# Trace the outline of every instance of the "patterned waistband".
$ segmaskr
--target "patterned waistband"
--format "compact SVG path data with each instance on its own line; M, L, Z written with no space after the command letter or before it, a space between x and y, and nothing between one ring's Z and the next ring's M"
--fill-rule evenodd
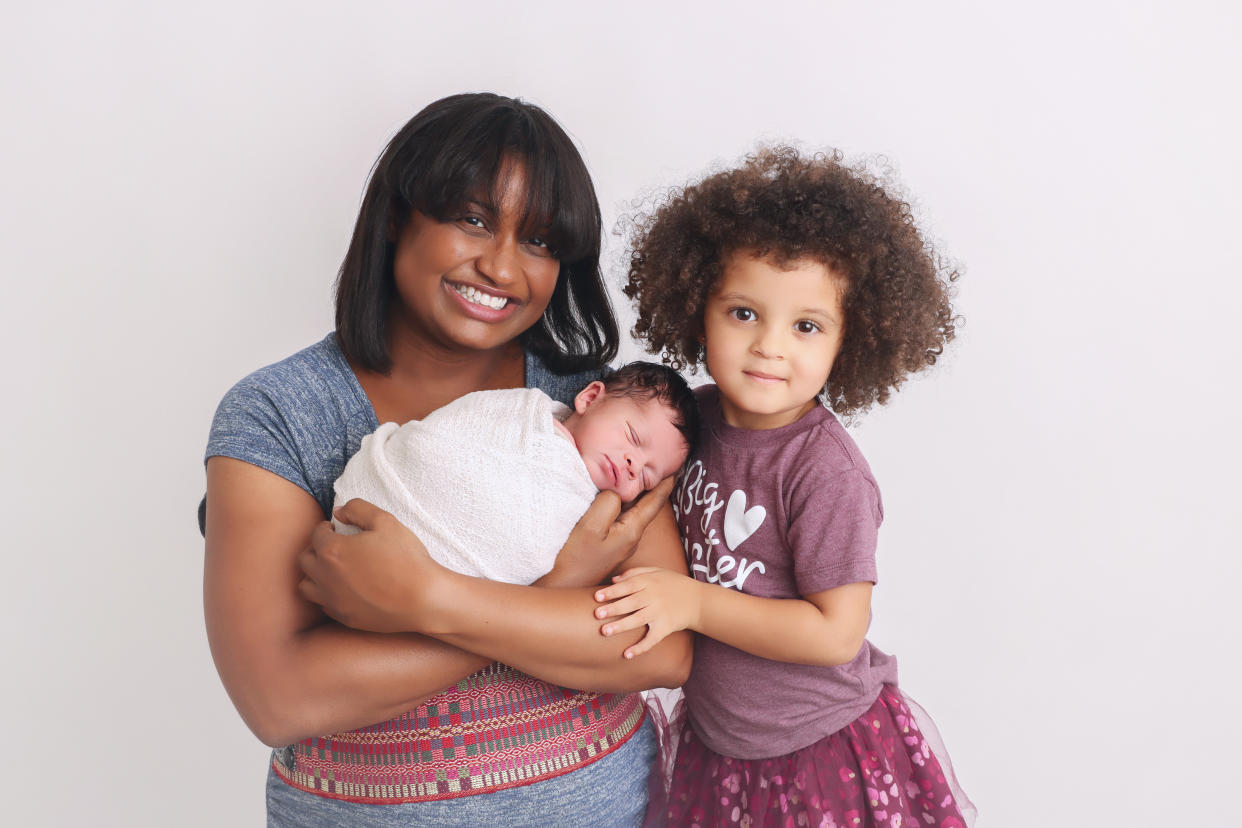
M327 797L365 803L392 803L439 800L500 790L545 780L589 765L623 744L641 726L645 709L638 694L601 694L568 690L533 678L497 662L396 719L356 731L305 740L284 751L284 762L273 759L275 771L284 781L300 789Z

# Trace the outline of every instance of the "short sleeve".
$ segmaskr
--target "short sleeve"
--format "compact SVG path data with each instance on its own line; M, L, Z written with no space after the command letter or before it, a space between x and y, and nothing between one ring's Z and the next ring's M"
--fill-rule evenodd
M226 394L216 410L209 435L205 458L224 456L245 461L285 478L314 496L315 492L297 449L297 442L290 422L274 398L251 376L241 381Z
M882 513L878 489L872 478L859 468L828 473L810 472L799 477L791 494L790 511L789 543L794 552L794 575L799 593L808 594L862 581L877 582L875 554Z

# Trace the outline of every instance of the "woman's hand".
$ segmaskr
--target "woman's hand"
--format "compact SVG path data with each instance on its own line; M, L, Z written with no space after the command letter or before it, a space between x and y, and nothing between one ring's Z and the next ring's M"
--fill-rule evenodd
M674 477L669 477L648 492L623 514L620 513L621 501L613 491L601 491L576 525L558 555L552 571L535 583L542 586L559 587L593 586L600 583L611 573L616 571L633 553L646 528L667 503L674 484Z
M353 629L377 632L419 632L419 596L434 588L433 581L446 571L430 557L420 540L391 514L364 500L353 499L334 512L337 519L360 530L357 534L338 534L330 522L321 522L311 534L311 547L299 555L299 564L304 574L298 588L303 597L320 606L332 618Z
M628 659L647 652L671 633L686 629L694 629L699 620L701 584L688 576L656 567L642 567L628 570L614 578L614 583L595 592L595 600L604 604L595 610L596 619L618 618L601 626L600 632L606 636L647 626L647 632L641 640L626 649L622 655Z

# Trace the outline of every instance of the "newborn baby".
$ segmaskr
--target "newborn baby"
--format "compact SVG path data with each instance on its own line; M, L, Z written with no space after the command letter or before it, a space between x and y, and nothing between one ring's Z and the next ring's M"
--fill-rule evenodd
M458 572L504 582L529 584L549 571L571 530L600 490L612 490L627 503L680 469L697 437L698 413L694 397L683 379L667 366L635 361L578 392L572 410L533 388L472 392L420 419L400 425L388 422L366 437L335 485L335 508L360 497L391 513L416 534L435 561ZM334 521L339 532L352 533L354 528Z

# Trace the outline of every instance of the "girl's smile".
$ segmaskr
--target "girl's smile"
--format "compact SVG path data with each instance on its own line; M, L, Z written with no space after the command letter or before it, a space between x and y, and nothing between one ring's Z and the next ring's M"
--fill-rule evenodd
M842 341L844 317L842 302L843 278L816 260L801 259L780 267L772 260L740 251L726 262L719 283L707 303L704 318L704 338L707 368L721 391L721 403L726 421L733 426L757 430L776 428L792 423L813 407L828 378Z

